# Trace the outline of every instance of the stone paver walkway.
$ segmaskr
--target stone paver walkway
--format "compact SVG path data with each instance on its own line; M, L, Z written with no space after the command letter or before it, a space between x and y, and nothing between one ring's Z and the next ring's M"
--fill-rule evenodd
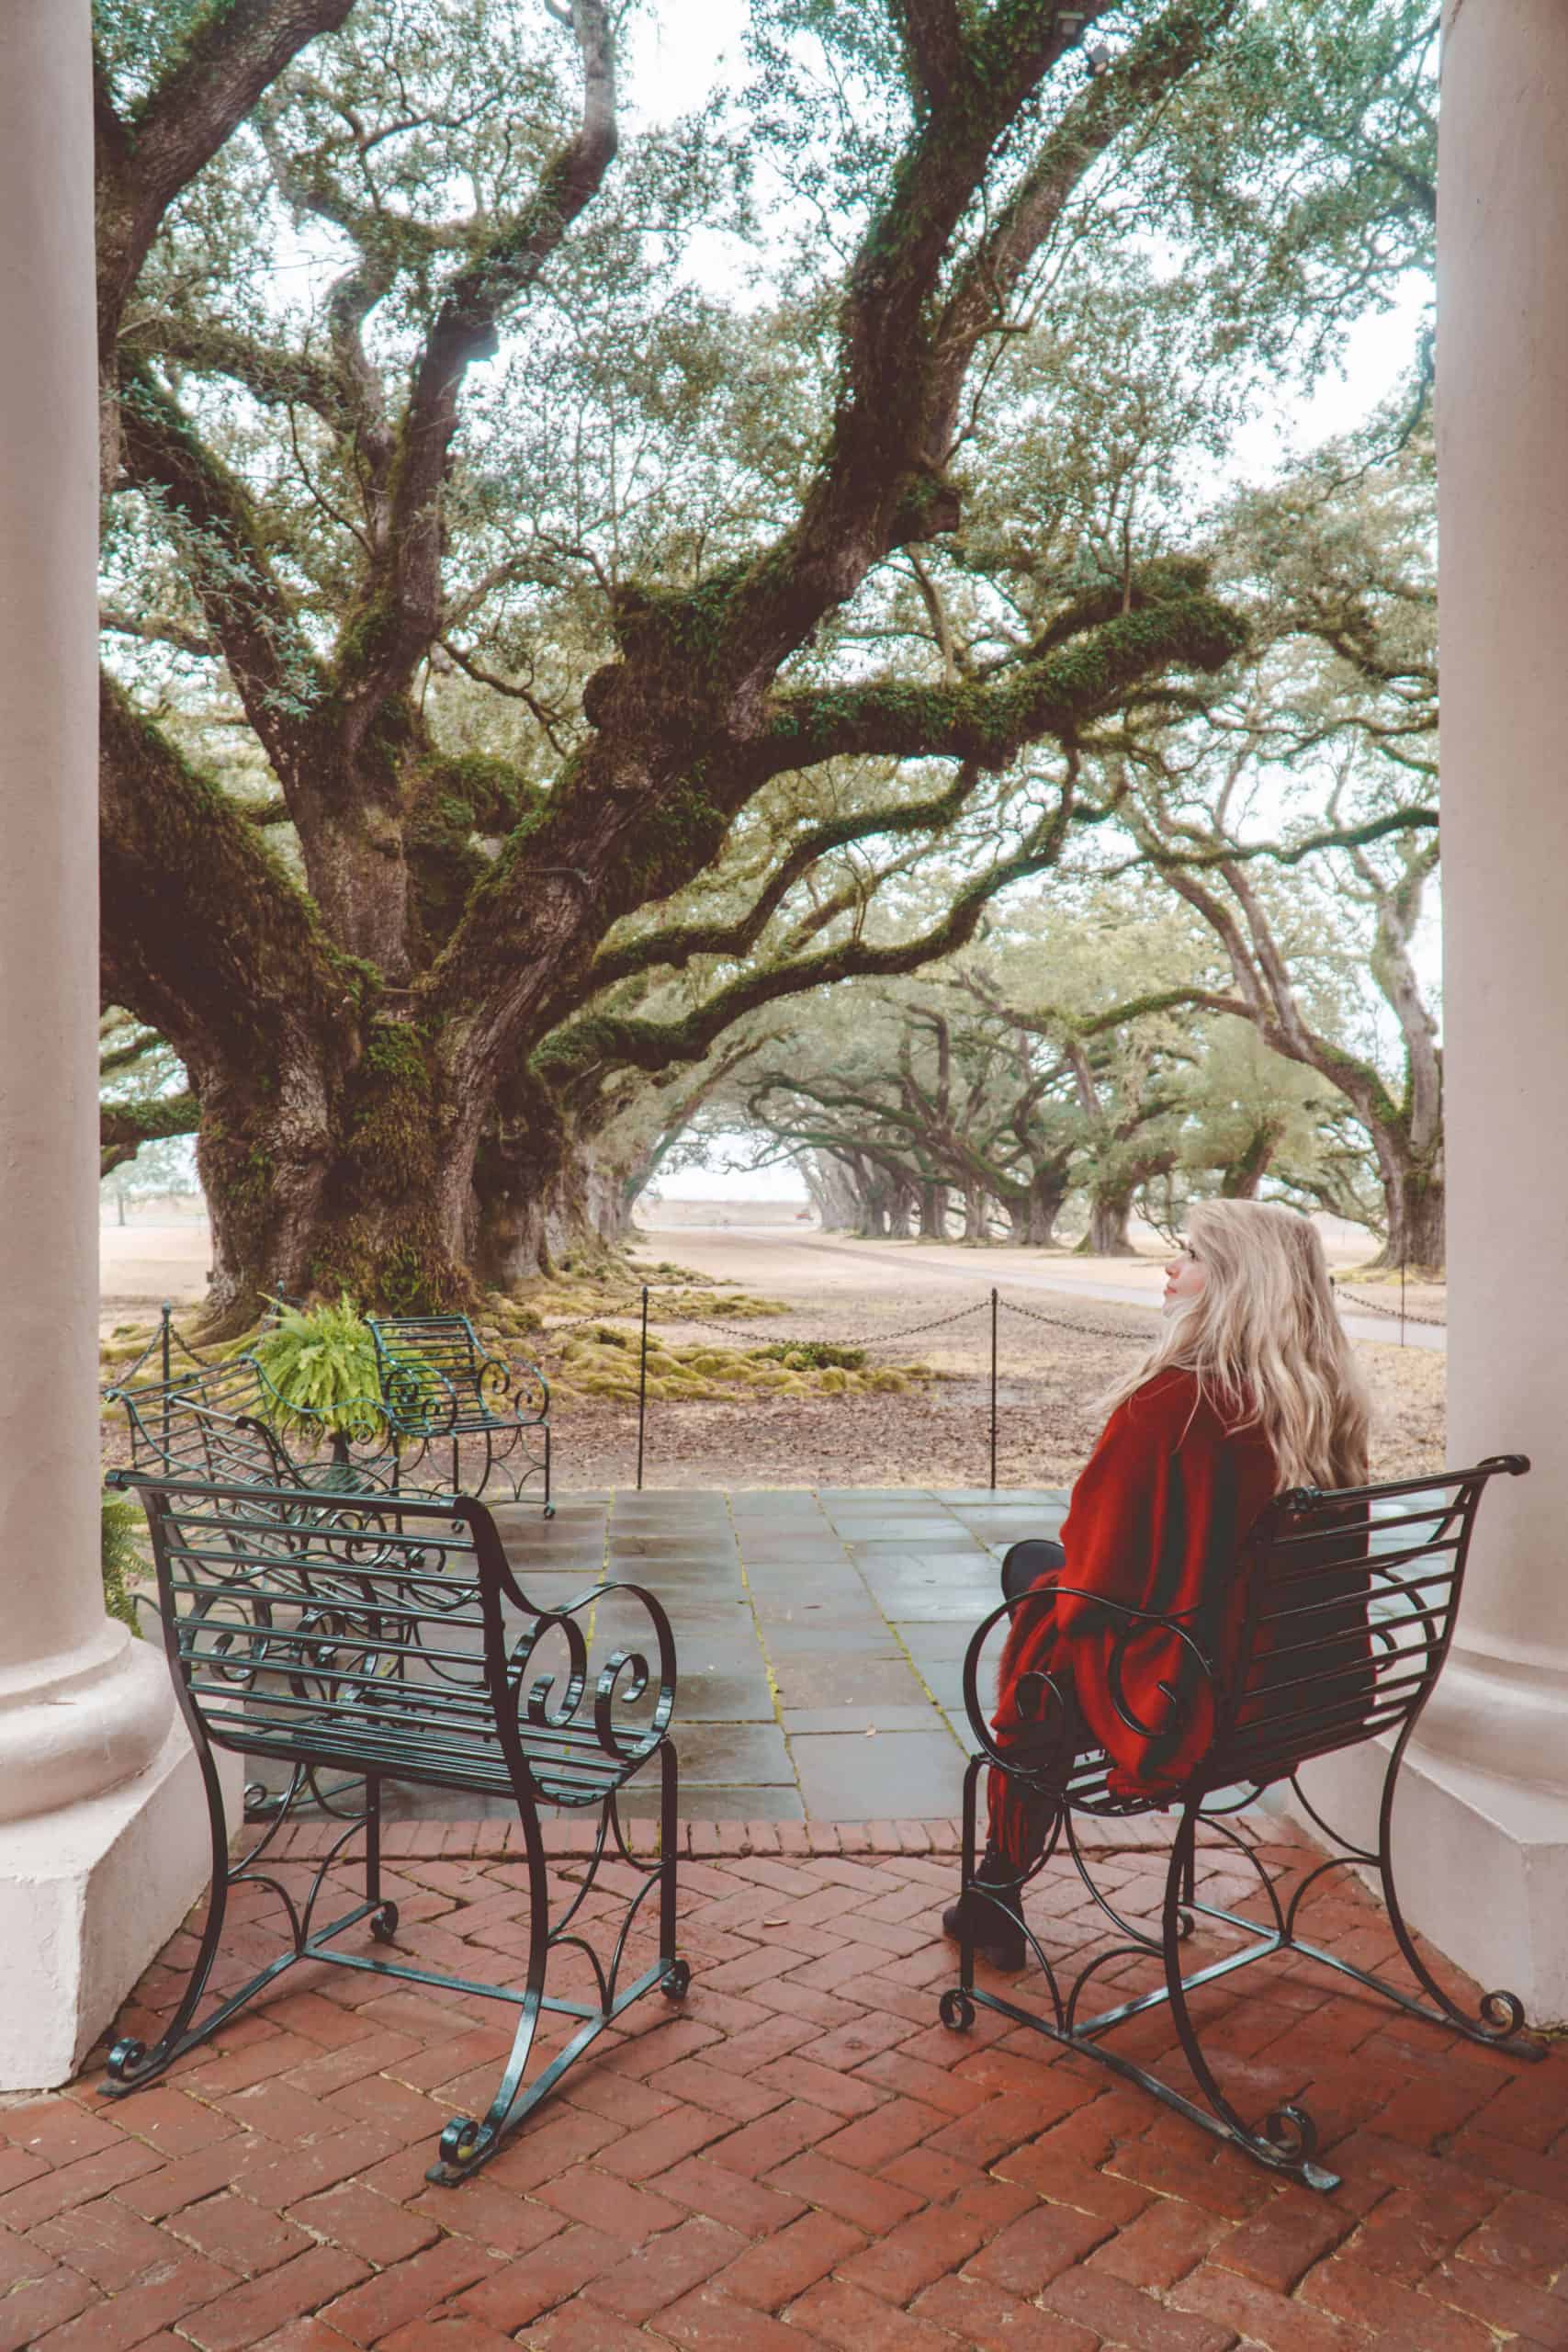
M670 1608L678 1648L682 1812L710 1820L875 1819L896 1814L950 1816L959 1811L968 1740L960 1684L962 1654L975 1624L998 1601L998 1562L1021 1536L1055 1534L1067 1505L1060 1490L861 1489L561 1493L557 1518L546 1522L534 1505L497 1507L495 1515L518 1577L533 1599L550 1604L604 1576L648 1585ZM408 1790L395 1801L427 1815L471 1812L474 1800Z
M1346 2181L1327 2198L1280 2182L1098 2069L987 2013L963 2036L936 2023L935 1997L953 1972L936 1921L955 1878L951 1822L685 1824L681 1938L696 1973L684 2011L645 2000L477 2180L446 2192L423 2178L441 2124L487 2095L503 2047L481 2003L355 1973L314 1966L150 2090L112 2106L96 2097L94 2069L62 2096L0 2108L0 2352L1489 2352L1568 2346L1568 2058L1531 2069L1394 2013L1299 1966L1259 1968L1208 1989L1209 2037L1249 2112L1304 2098ZM485 1978L518 1949L524 1877L504 1824L426 1821L393 1825L389 1889L402 1904L404 1951ZM1342 1887L1315 1914L1349 1954L1382 1965L1392 1941L1367 1897ZM1059 1947L1082 1936L1082 1887L1054 1869L1032 1899L1042 1935ZM146 1976L123 2023L152 2039L191 1948L187 1931ZM1159 1858L1123 1843L1112 1858L1123 1906L1145 1915L1158 1894ZM287 1877L333 1833L307 1824L285 1833ZM1158 2013L1139 2022L1138 2054L1177 2067ZM1305 1868L1305 1849L1276 1848L1269 1860Z

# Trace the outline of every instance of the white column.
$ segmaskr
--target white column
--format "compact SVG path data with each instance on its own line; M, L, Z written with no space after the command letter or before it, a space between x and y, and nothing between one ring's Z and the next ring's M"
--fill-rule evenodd
M62 2081L200 1883L201 1840L193 1768L160 1649L104 1615L99 1571L96 1358L96 561L97 497L89 0L0 0L0 2090Z
M1449 1194L1449 1462L1456 1466L1501 1451L1530 1455L1529 1477L1496 1481L1483 1500L1455 1647L1411 1748L1395 1823L1412 1923L1476 1977L1517 1991L1537 2023L1568 2018L1568 6L1563 0L1448 0L1444 40L1438 228L1438 413L1445 1027ZM1366 1750L1313 1771L1314 1795L1365 1800Z

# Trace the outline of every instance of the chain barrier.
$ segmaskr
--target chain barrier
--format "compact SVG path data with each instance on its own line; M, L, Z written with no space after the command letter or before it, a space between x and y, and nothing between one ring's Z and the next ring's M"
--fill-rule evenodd
M682 1306L668 1319L715 1333L728 1341L746 1338L781 1350L842 1347L882 1348L989 1315L989 1426L990 1487L996 1489L998 1424L998 1318L999 1311L1078 1337L1094 1338L1121 1344L1144 1344L1148 1335L1135 1328L1105 1326L1049 1312L1005 1296L994 1284L985 1297L936 1317L887 1331L859 1333L829 1342L781 1334L774 1329L761 1330L738 1317L706 1316ZM644 1287L632 1299L562 1323L543 1323L536 1338L552 1344L609 1323L627 1321L640 1323L637 1486L642 1488L647 1411L648 1319L650 1303L680 1297L690 1286ZM204 1362L174 1328L172 1307L165 1302L158 1325L135 1362L118 1373L114 1385L128 1385L156 1351L160 1353L164 1384L169 1383L174 1348L197 1367ZM1362 1299L1337 1282L1335 1294L1353 1307L1391 1318L1447 1329L1444 1319L1413 1313L1406 1308ZM1145 1308L1129 1300L1134 1313L1152 1311L1157 1303L1151 1299ZM507 1340L532 1336L506 1334Z
M1147 1335L1140 1331L1125 1328L1116 1329L1074 1321L1019 1304L1001 1295L998 1301L1004 1310L1033 1321L1085 1336L1091 1336L1115 1340L1143 1342Z
M987 1310L987 1302L983 1300L948 1314L886 1332L852 1333L830 1342L816 1342L797 1335L783 1337L776 1329L760 1329L737 1317L707 1317L683 1309L669 1317L671 1323L691 1324L726 1337L741 1337L786 1347L802 1347L816 1344L882 1346L961 1321ZM623 1307L609 1308L567 1324L547 1324L537 1336L552 1340L615 1318L636 1320L641 1310L636 1300ZM649 1300L659 1299L661 1294L650 1285Z
M1333 1285L1337 1295L1348 1301L1353 1309L1439 1329L1447 1329L1446 1318L1419 1313L1414 1310L1382 1302L1363 1299L1338 1282Z
M208 1369L208 1360L198 1355L174 1325L172 1304L164 1302L159 1320L153 1328L146 1345L131 1363L116 1368L105 1392L108 1394L130 1385L142 1367L156 1351L160 1356L160 1381L165 1385L172 1377L174 1351L176 1348L190 1364L200 1370Z

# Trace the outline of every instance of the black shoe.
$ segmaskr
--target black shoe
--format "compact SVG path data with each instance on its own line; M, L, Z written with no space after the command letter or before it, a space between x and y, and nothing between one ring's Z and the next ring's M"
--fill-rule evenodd
M997 1901L978 1894L973 1887L944 1911L942 1923L944 1935L956 1941L962 1940L965 1925L970 1925L976 1954L1001 1972L1017 1972L1028 1963L1028 1945L1023 1928L1002 1910ZM1017 1886L998 1885L996 1892L1000 1899L1017 1901Z

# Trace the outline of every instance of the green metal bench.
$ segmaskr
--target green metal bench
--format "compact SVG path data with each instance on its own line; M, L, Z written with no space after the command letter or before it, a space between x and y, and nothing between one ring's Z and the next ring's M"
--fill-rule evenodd
M141 1475L130 1477L149 1512L168 1665L204 1776L211 1828L211 1889L197 1956L173 2017L153 2047L125 2038L111 2049L105 2091L115 2098L141 2088L256 2001L297 1962L318 1961L504 2001L518 2010L513 2045L487 2113L448 2122L428 2178L451 2187L479 2168L610 2023L649 1991L683 1998L691 1971L675 1951L678 1776L670 1728L676 1691L676 1652L667 1615L655 1596L634 1585L599 1585L558 1607L539 1608L515 1581L490 1513L472 1498L324 1496L317 1490ZM383 1893L380 1849L382 1787L387 1781L513 1802L523 1831L528 1940L517 1984L501 1986L443 1975L398 1952L399 1907ZM269 1851L310 1775L325 1767L356 1776L363 1794L300 1902L283 1886ZM279 1951L234 1992L202 2007L235 1887L267 1887L283 1907L288 1928ZM291 1770L286 1799L262 1836L234 1862L214 1749L274 1758ZM597 1822L593 1851L553 1920L541 1819L546 1805L590 1813ZM647 1864L630 1853L616 1807L622 1790L642 1771L659 1776L660 1860ZM316 1917L327 1875L362 1836L363 1896L322 1924ZM657 1917L657 1953L627 1981L630 1937L650 1898ZM562 1961L580 1971L586 1954L596 1997L572 1999L549 1989ZM566 2046L546 2060L535 2049L542 2018L554 2012L576 2022ZM620 1925L596 1951L584 1931L609 1897L621 1907ZM636 1872L631 1895L597 1881L606 1860ZM363 1927L378 1951L345 1942Z
M355 1493L390 1487L397 1463L388 1409L379 1398L365 1398L337 1407L330 1417L307 1408L287 1407L259 1362L248 1352L208 1363L186 1351L187 1359L165 1379L116 1385L106 1391L106 1402L119 1404L127 1416L132 1472L167 1472L220 1480L251 1480Z
M553 1517L549 1384L537 1367L526 1362L512 1364L488 1353L467 1316L367 1317L374 1340L383 1401L394 1459L394 1483L405 1487L435 1448L450 1446L451 1476L444 1490L481 1496L497 1470L510 1479L513 1500L536 1478L542 1479L543 1516ZM466 1473L460 1454L466 1441L478 1473Z
M1206 2052L1191 1995L1262 1959L1297 1954L1416 2018L1529 2062L1541 2058L1513 1992L1488 1991L1473 2016L1436 1978L1405 1923L1393 1872L1393 1815L1400 1763L1450 1645L1476 1510L1492 1476L1528 1472L1526 1458L1508 1454L1434 1477L1333 1492L1292 1490L1269 1504L1225 1574L1245 1579L1246 1618L1231 1656L1224 1585L1183 1615L1134 1609L1049 1577L1013 1595L976 1630L964 1666L965 1709L977 1745L964 1785L959 1981L941 1996L942 2022L963 2030L982 2006L1103 2065L1266 2165L1320 2191L1339 2184L1317 2158L1317 2128L1290 2083L1290 2036L1269 2045L1268 2059L1283 2092L1263 2121L1249 2123L1228 2096ZM1024 1915L1021 1887L985 1877L976 1860L976 1806L984 1771L1005 1775L1043 1840L1025 1884L1054 1860L1069 1863L1116 1939L1082 1965L1053 1962ZM1184 1754L1183 1731L1196 1724L1201 1750L1182 1787L1132 1795L1087 1727L1075 1696L1072 1624L1089 1617L1108 1702L1129 1731ZM1327 1875L1348 1867L1374 1875L1415 1993L1303 1938L1303 1903ZM1375 1844L1343 1836L1312 1805L1297 1777L1312 1760L1381 1736L1387 1751ZM1227 1819L1282 1782L1335 1849L1283 1901L1259 1855ZM1142 1819L1148 1842L1168 1849L1158 1923L1130 1918L1093 1867L1094 1824L1112 1817ZM988 1720L997 1657L1010 1625L1060 1613L1067 1629L1039 1646L1050 1667L1025 1679L1028 1724L1003 1741ZM1118 2030L1163 2009L1203 2104L1113 2046ZM1226 1870L1253 1874L1259 1917L1198 1898L1198 1832L1218 1838ZM989 1929L1039 1970L1006 1993L975 1979L976 1948ZM1201 1920L1220 1930L1234 1948L1191 1969L1183 1950ZM1109 1966L1125 1996L1090 2015ZM1141 1962L1159 1982L1134 1991ZM1145 1669L1151 1656L1161 1662L1156 1688Z

